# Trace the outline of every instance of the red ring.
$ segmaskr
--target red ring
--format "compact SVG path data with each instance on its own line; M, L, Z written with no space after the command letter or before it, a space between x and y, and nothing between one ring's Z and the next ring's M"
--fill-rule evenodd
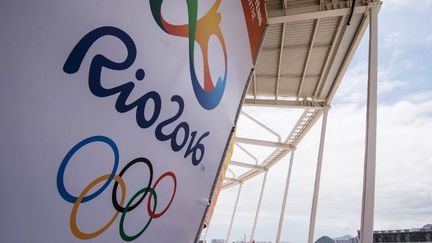
M167 176L171 176L173 178L174 184L174 191L170 200L167 206L162 212L158 213L156 213L152 212L151 207L151 203L152 195L151 193L148 199L147 209L149 216L153 219L161 217L168 209L170 206L174 198L176 191L177 183L175 174L172 172L166 172L160 176L156 181L153 187L153 190L155 190L158 184L163 178Z

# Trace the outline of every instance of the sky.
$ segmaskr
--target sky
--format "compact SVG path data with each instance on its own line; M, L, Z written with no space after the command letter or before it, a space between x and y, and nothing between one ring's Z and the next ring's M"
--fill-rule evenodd
M375 230L416 228L432 222L432 152L430 139L432 135L432 44L432 26L429 21L432 11L432 0L385 0L379 16L379 47L377 156L375 210ZM335 237L346 235L356 235L360 225L361 201L364 155L366 106L368 39L368 30L365 35L349 67L333 101L328 120L315 234L315 240L324 235ZM282 232L282 241L297 243L306 242L319 141L321 120L319 120L299 145L295 153L293 168ZM288 169L289 155L273 166L269 172L255 238L259 240L275 240L285 181ZM250 236L262 180L261 175L244 183L230 238L231 242ZM238 187L233 187L221 192L207 236L207 240L218 238L225 239L233 208ZM260 109L245 107L246 112L275 130L285 138L293 123L302 112L298 110ZM237 135L246 137L253 132L255 138L277 139L272 134L258 130L244 115L239 121ZM244 145L261 161L271 150ZM237 148L233 160L253 160ZM245 171L239 170L233 172L238 175Z

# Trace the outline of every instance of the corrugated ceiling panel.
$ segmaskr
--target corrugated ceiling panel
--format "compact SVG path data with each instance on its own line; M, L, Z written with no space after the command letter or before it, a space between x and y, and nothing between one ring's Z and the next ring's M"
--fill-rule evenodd
M314 11L319 11L320 9L320 1L318 0L288 0L287 3L287 7L286 14L296 14Z
M306 77L303 82L303 86L301 91L299 97L305 98L308 97L312 97L313 95L314 90L319 78L316 76L309 76L311 77Z
M275 24L269 26L266 32L264 41L263 46L263 50L275 48L278 49L280 48L281 35L282 31L282 24Z
M330 48L329 47L325 47L323 48L313 48L311 54L308 67L306 74L309 75L320 75L322 70L323 65L326 59L326 57Z
M334 37L335 33L337 30L341 17L332 17L330 18L326 18L320 19L319 27L318 27L316 40L315 41L315 45L330 45Z
M296 22L288 23L286 24L285 33L285 38L284 45L287 46L298 45L302 45L309 44L313 31L314 26L315 24L315 20L307 20L309 21Z
M279 60L279 49L272 49L274 50L270 50L261 52L259 59L259 63L256 67L256 74L261 75L272 75L274 76L277 71L278 64Z
M282 75L295 75L299 76L302 75L305 61L306 61L307 51L307 49L284 49L284 54L282 59L281 72Z
M260 96L274 96L276 88L276 85L275 78L271 78L264 76L260 76L262 77L257 77L257 95Z
M299 87L300 78L291 78L286 76L282 76L280 82L281 80L279 87L279 93L281 96L290 97L296 97L297 95L297 91Z

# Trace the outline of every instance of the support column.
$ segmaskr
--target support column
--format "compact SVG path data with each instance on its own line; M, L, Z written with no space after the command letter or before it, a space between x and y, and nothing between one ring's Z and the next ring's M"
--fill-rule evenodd
M225 242L229 242L229 240L231 232L232 225L235 217L236 212L239 199L239 198L241 191L243 183L241 183L240 182L239 187L236 198L234 207L232 216L230 222L230 223L227 234Z
M257 221L259 214L261 206L262 199L265 186L268 172L269 171L265 170L264 175L263 181L262 184L259 198L256 212L253 225L252 232L250 238L251 243L254 239L255 232Z
M308 243L312 243L313 241L315 225L316 219L317 207L319 192L320 182L321 170L322 166L323 152L325 139L326 127L327 123L328 107L324 108L324 112L322 120L322 124L320 142L318 154L318 158L316 170L314 189L314 191L312 203L310 221L309 226Z
M360 232L360 243L366 243L373 242L374 205L375 183L376 153L376 134L377 112L377 34L378 28L377 24L378 6L371 6L369 14L370 23L369 46L368 87L367 106L366 136L364 169L362 203L361 227Z
M285 188L281 210L279 220L278 230L277 232L276 243L279 243L280 241L281 232L283 224L285 211L286 205L287 197L289 186L292 168L294 157L295 149L292 149L290 158L290 162L287 176L286 181Z

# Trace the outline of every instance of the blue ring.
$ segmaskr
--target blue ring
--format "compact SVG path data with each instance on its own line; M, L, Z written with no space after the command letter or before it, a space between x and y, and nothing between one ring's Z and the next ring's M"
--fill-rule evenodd
M66 167L69 161L74 154L81 148L90 143L95 142L103 142L109 145L112 149L114 153L115 160L113 169L109 178L101 188L95 192L83 198L82 203L87 202L93 199L103 192L108 186L112 181L118 167L119 161L119 152L117 146L114 141L107 137L103 136L92 136L94 137L89 137L83 140L74 146L70 150L66 155L62 161L59 168L57 175L57 188L59 193L64 200L71 203L76 203L77 197L71 195L66 189L64 183L64 175Z

